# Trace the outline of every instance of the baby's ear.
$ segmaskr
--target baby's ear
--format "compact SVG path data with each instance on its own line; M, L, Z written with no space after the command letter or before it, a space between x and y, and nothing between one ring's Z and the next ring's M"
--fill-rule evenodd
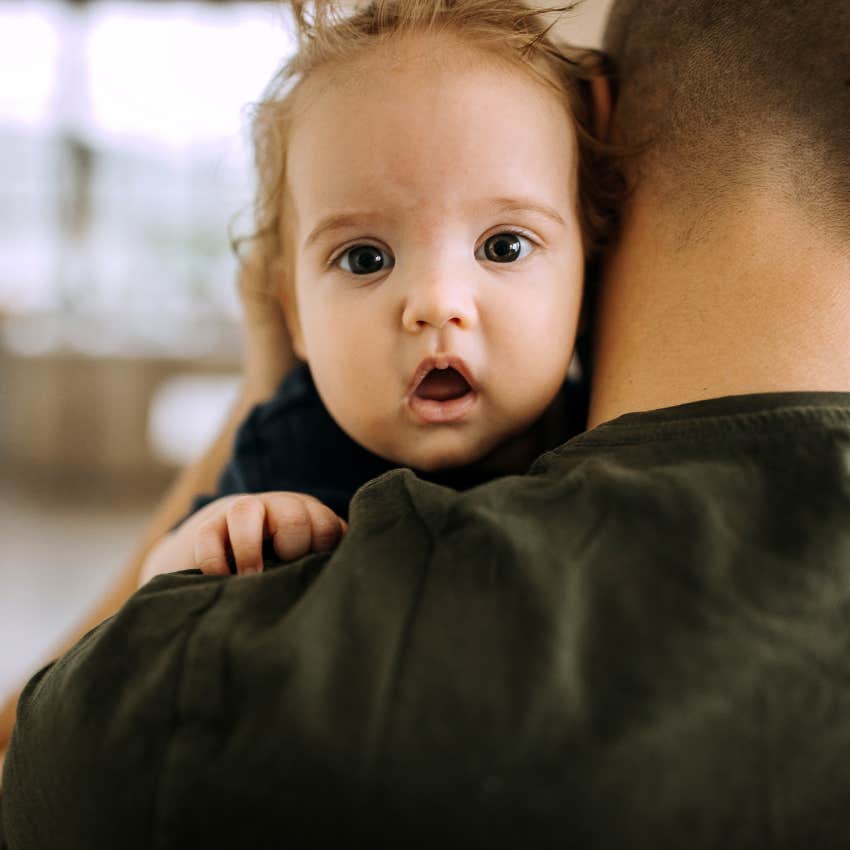
M297 306L295 300L294 293L286 293L282 294L282 303L284 315L292 343L293 350L298 358L305 363L308 362L299 320Z
M286 263L281 257L274 262L272 270L274 289L278 295L293 348L297 357L303 362L307 361L297 304L294 282L291 278L290 264Z

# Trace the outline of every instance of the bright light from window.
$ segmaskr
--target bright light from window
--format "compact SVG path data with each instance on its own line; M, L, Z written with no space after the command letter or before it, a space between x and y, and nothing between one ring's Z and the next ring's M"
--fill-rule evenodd
M146 345L172 349L189 317L208 316L205 327L238 314L233 285L234 265L227 240L232 215L246 211L235 232L249 232L252 177L244 108L259 98L266 84L294 48L278 3L125 2L114 0L80 3L45 0L4 0L0 5L0 315L61 314L70 329L73 315L111 316L116 338L131 346L134 333Z
M58 49L58 33L55 25L56 6L44 3L12 3L0 5L0 121L33 126L47 121L54 82L54 71Z
M258 98L268 79L291 49L291 40L280 25L276 25L268 8L249 15L244 7L213 8L180 4L154 5L113 3L93 5L88 56L93 110L96 126L107 134L144 136L175 147L240 134L243 109L247 100Z
M242 111L247 99L258 98L266 82L291 49L291 40L280 25L276 25L268 8L250 15L244 7L213 8L178 4L147 5L110 3L93 5L88 55L93 112L96 125L107 134L144 136L177 147L208 139L237 135L241 128Z
M135 140L177 148L241 135L244 107L261 94L263 87L293 48L278 7L259 4L224 4L101 2L82 7L56 3L13 2L0 5L0 118L19 125L55 127L57 123L70 127L97 144Z

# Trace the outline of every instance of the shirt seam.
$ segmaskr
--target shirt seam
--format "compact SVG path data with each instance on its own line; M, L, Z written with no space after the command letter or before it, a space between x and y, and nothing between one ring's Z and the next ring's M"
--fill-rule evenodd
M379 704L379 716L374 725L374 732L365 754L361 774L364 790L363 799L366 804L374 791L373 780L374 768L381 754L391 720L391 707L394 703L400 680L403 664L409 647L413 625L421 605L435 549L434 537L428 524L417 511L416 515L423 530L428 536L429 553L422 560L421 573L416 583L411 603L406 613L398 642ZM407 476L405 476L404 491L410 506L415 508L410 492Z
M195 621L183 641L172 701L172 720L169 737L163 749L153 795L154 801L152 810L150 847L155 848L169 847L169 842L163 843L163 838L161 833L163 814L165 807L164 793L162 789L164 773L170 760L173 747L185 721L181 709L184 674L191 643L207 612L220 598L223 592L225 579L219 582L211 599L196 612Z

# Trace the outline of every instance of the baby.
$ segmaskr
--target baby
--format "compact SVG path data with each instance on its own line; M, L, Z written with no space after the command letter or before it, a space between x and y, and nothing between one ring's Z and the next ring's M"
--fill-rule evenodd
M588 52L569 56L547 36L552 19L517 0L380 0L351 13L320 2L309 20L301 3L293 3L300 39L298 52L272 83L253 123L260 184L258 203L259 249L279 293L296 352L308 366L286 380L278 397L255 411L244 426L219 496L198 510L151 550L143 575L196 567L207 573L261 571L264 541L284 561L334 547L346 529L347 500L359 485L392 467L405 466L438 478L442 469L463 486L510 472L523 472L536 455L571 435L540 443L541 424L555 408L572 359L581 310L586 257L599 245L610 219L611 169L592 131L591 81L598 57Z

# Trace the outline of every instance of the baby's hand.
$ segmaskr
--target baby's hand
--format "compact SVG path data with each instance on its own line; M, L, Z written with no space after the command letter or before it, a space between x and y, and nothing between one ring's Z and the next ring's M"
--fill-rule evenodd
M336 547L348 527L347 523L317 499L311 496L292 492L267 492L221 498L203 510L204 516L194 529L194 565L206 574L228 574L230 570L228 556L232 557L237 574L248 574L263 571L263 542L268 539L272 540L275 553L284 561L291 561L311 552L329 551Z

